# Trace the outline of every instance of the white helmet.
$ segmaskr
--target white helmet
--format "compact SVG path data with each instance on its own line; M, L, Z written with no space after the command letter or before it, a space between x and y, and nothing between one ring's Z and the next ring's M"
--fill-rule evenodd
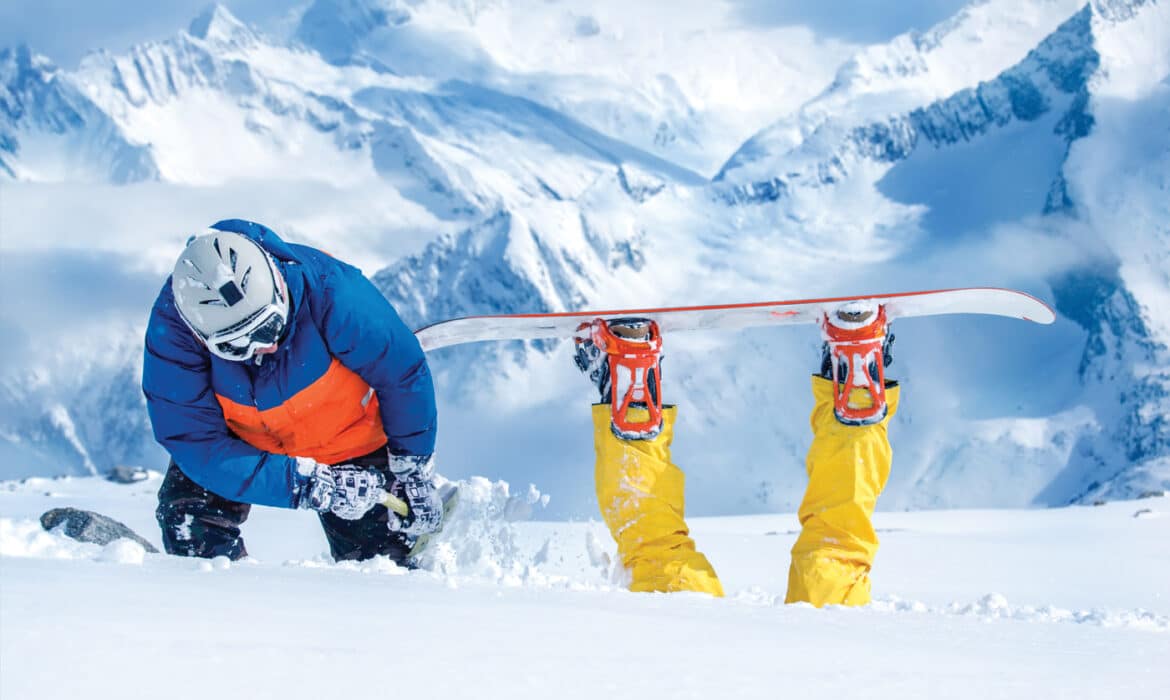
M288 311L287 288L284 279L272 258L257 243L240 234L212 229L192 238L177 260L172 277L172 289L180 315L189 328L205 343L211 353L230 361L247 361L258 352L273 351L287 323Z

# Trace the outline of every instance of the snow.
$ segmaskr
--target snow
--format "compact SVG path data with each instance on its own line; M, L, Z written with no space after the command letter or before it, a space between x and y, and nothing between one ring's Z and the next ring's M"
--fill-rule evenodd
M146 551L142 544L123 538L109 543L103 547L101 553L97 556L97 561L110 563L132 565L140 565L144 563Z
M506 503L539 504L541 492L481 479L465 484L471 505L446 533L448 552L481 544L476 565L448 568L451 558L411 573L384 561L331 564L315 517L301 512L256 508L243 530L254 558L234 563L150 555L124 540L99 548L42 531L34 519L49 506L72 505L116 516L157 544L153 513L160 474L142 482L123 486L89 477L0 483L1 656L0 697L122 698L127 693L180 699L246 693L268 697L357 697L374 692L492 698L775 697L777 692L812 698L860 694L866 697L1034 698L1039 693L1069 698L1157 696L1170 681L1170 502L1165 497L1049 510L984 510L880 513L875 521L883 542L874 571L875 603L860 609L783 606L788 550L799 527L793 514L692 519L694 535L719 572L730 595L722 601L695 594L631 594L622 589L608 532L597 522L526 521Z

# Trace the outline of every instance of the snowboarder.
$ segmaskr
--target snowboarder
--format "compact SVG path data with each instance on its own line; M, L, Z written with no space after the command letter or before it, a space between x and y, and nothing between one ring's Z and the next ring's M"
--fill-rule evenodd
M892 334L888 333L883 309L875 304L845 305L826 315L822 327L825 335L820 372L812 377L814 404L811 419L814 436L806 461L809 481L798 515L803 529L792 549L786 603L864 605L870 601L869 575L878 543L871 521L876 499L886 484L892 459L886 426L898 407L898 384L885 381L885 367L891 363ZM677 408L663 405L651 429L631 432L630 425L645 425L660 403L661 375L654 324L644 319L614 319L603 325L610 343L595 333L577 339L575 362L599 389L601 400L592 407L596 456L595 484L602 515L617 544L619 557L630 574L632 591L694 591L723 596L722 585L707 558L697 550L684 519L684 474L671 460L670 447ZM624 358L637 357L637 344L655 345L645 376L622 368L622 389L612 386L613 368L628 361L602 348L619 346ZM630 386L639 391L639 383L648 395L645 402L631 404L625 414L612 410L613 399L629 402Z
M431 372L418 342L388 302L357 269L311 247L286 243L267 227L243 220L224 220L190 239L153 306L147 330L142 384L155 437L172 458L160 491L156 514L168 554L238 559L248 555L239 530L253 504L317 511L335 560L359 560L383 554L405 565L414 540L439 529L444 512L433 479L436 409ZM387 489L409 504L409 514L402 518L382 505Z

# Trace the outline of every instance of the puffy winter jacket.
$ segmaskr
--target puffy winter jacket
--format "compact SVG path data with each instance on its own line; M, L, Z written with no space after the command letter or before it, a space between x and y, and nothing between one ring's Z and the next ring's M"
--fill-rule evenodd
M225 220L212 227L248 236L272 255L287 281L291 315L286 336L275 353L264 357L262 363L228 361L212 355L179 318L169 278L155 301L146 334L142 384L155 437L186 475L204 488L233 501L293 508L305 477L297 473L295 457L310 457L322 463L339 464L387 445L396 454L428 455L434 451L437 413L432 378L419 343L391 306L359 270L311 247L286 243L267 227L247 221Z

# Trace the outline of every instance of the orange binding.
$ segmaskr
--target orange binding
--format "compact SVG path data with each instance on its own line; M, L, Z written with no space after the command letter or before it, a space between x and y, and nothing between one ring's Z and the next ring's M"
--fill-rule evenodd
M610 378L610 399L613 430L618 436L625 439L651 439L660 432L662 425L662 396L659 364L662 342L657 322L639 318L603 320L599 318L579 327L578 335L588 334L592 343L608 354ZM645 420L640 421L630 418L630 407L644 408L648 414Z
M861 309L839 309L823 316L821 324L825 339L829 346L832 360L832 380L834 384L834 412L840 422L847 425L872 425L884 419L888 411L885 388L883 347L887 325L885 306L878 305L875 317L872 307ZM855 390L862 390L870 396L869 405L860 405L852 401Z

